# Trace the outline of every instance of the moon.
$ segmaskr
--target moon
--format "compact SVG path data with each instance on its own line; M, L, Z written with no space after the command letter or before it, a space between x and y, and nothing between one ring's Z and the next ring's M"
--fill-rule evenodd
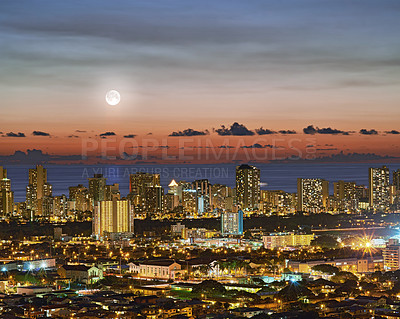
M112 90L108 91L105 97L106 99L106 101L109 105L114 106L118 104L119 104L121 98L120 93L116 90Z

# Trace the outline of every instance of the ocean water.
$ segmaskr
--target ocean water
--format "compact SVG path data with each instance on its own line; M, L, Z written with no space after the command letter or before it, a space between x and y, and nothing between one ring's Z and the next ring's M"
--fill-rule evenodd
M120 185L121 195L125 196L129 190L129 174L137 172L159 173L161 177L161 184L166 188L172 179L190 181L197 179L209 179L212 184L218 183L227 185L231 187L235 187L235 172L236 164L172 164L166 165L142 164L140 165L43 165L47 168L48 180L53 186L53 195L59 195L64 194L68 196L68 187L80 184L87 186L89 177L96 173L102 173L107 179L108 184L118 183ZM322 178L332 182L340 180L351 181L366 185L368 184L368 167L380 167L386 163L345 163L341 164L329 163L306 163L298 164L256 164L261 171L262 189L275 190L283 190L291 192L297 192L297 178ZM11 180L15 201L24 201L26 188L28 181L28 169L35 166L29 165L4 165L8 170L8 176ZM400 168L400 164L386 164L392 170ZM330 183L332 193L333 183Z

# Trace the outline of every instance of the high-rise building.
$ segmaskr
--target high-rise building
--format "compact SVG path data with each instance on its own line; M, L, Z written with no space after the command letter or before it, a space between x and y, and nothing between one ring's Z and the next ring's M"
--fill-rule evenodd
M179 206L179 200L178 196L172 193L168 193L164 195L164 207L166 212L170 212L174 210L175 208Z
M193 183L193 187L196 192L196 210L198 214L202 214L211 210L211 190L212 186L208 179L203 179L201 180L195 180Z
M298 199L297 197L298 208L297 206L298 211L303 211L307 212L318 213L322 212L326 210L328 204L329 192L329 182L323 179L319 179L297 178Z
M159 216L160 218L164 211L164 191L162 187L160 186L148 186L150 187L145 187L145 208L148 213L152 215L154 214Z
M160 174L154 174L148 173L141 172L130 175L130 192L128 196L132 203L134 204L135 210L138 213L143 212L147 215L158 212L164 204L155 204L160 198L155 194L158 194L160 190Z
M90 211L92 210L91 199L88 188L83 186L84 185L80 184L76 186L69 187L69 200L73 202L74 204L74 210L83 212L86 211Z
M7 177L7 169L6 169L1 166L0 167L0 179L8 178Z
M62 195L58 196L54 196L53 203L53 207L54 217L58 218L62 218L66 216L68 207L68 200L66 196L65 195Z
M223 235L242 235L243 233L243 212L244 211L240 210L237 212L223 212L221 215L221 231Z
M168 186L169 187L168 192L168 194L178 195L178 186L179 186L177 182L173 179Z
M260 199L260 170L256 167L245 164L236 167L236 204L242 209L248 209L250 210L258 208L259 203Z
M389 185L390 187L389 174L390 174L389 169L385 165L381 168L369 168L369 201L371 209L383 210L389 206L390 202L390 192Z
M52 197L52 186L47 183L47 171L42 165L38 165L33 169L29 169L29 183L26 189L26 208L29 210L34 211L37 215L41 216L43 212L42 210L43 206L43 197ZM46 198L46 202L48 201Z
M104 175L102 174L94 174L94 176L93 177L88 179L89 181L89 194L93 203L93 206L96 205L96 202L105 200L106 194L106 178L102 176Z
M119 199L120 199L120 195L119 184L114 184L110 185L106 185L105 194L105 200L113 200L114 198Z
M334 197L337 202L339 206L339 211L353 211L358 210L358 205L359 199L357 195L357 186L355 182L346 182L341 180L334 183Z
M130 193L136 195L140 195L144 194L146 186L147 187L160 186L160 174L153 174L149 173L139 172L140 173L132 174L130 176Z
M96 203L94 211L93 226L93 234L98 237L103 237L107 233L133 233L133 220L134 222L133 208L129 200L125 199L118 199L114 198L113 200L100 201Z
M6 177L1 178L0 181L0 216L3 216L13 212L14 200L13 192L11 190L11 183L10 179L6 178L7 174L5 170L1 167L0 168L0 175Z
M399 240L397 239L389 239L389 240L386 245L386 246L382 251L382 253L384 261L384 266L385 270L392 271L398 270L400 267L400 247Z
M177 193L178 191L178 196L183 207L183 210L188 213L195 213L196 211L196 192L197 191L192 188L192 183L186 182L181 180L178 184Z
M223 211L227 210L229 211L233 209L233 192L232 188L225 185L219 184L213 184L211 190L211 199L212 209L214 210Z
M396 190L399 191L400 191L400 169L397 169L397 170L393 172L393 186L395 186Z
M297 198L296 194L286 192L282 190L261 190L261 199L263 206L265 212L270 211L278 212L283 213L289 213L294 211L297 206Z

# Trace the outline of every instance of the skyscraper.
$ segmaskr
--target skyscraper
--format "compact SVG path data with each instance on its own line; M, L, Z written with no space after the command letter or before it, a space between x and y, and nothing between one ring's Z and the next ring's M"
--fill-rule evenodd
M221 231L223 235L242 235L243 233L243 212L244 211L240 210L237 212L223 212L221 215Z
M148 215L155 213L159 213L163 211L164 204L163 203L163 189L160 185L160 174L154 174L148 173L141 172L130 175L130 189L129 198L134 205L137 213L144 212Z
M298 211L302 211L315 213L319 213L325 211L327 207L327 203L329 195L329 182L323 179L317 179L297 178L298 200Z
M374 209L383 210L389 206L390 200L390 188L389 190L390 183L389 178L390 171L385 165L381 168L369 168L369 203L371 208Z
M393 171L393 186L395 186L397 191L400 191L400 169L395 170L397 171Z
M100 201L96 203L94 211L93 226L93 234L98 237L103 237L107 233L120 233L133 232L133 208L129 200L125 199L118 199L114 198L113 200Z
M0 179L7 178L7 169L6 169L1 166L0 167Z
M260 170L256 167L245 164L236 167L236 204L242 209L249 209L249 210L258 208L258 206L260 199Z
M102 174L94 174L93 178L89 178L89 193L94 206L96 202L105 200L106 194L106 178L102 176L104 175Z
M14 200L13 193L11 190L11 183L10 179L6 178L7 174L5 170L5 174L4 171L2 167L0 167L0 175L4 177L0 179L0 216L4 216L5 215L13 212L13 208Z
M29 183L26 189L26 208L29 210L35 211L38 216L42 215L43 207L43 197L52 197L52 186L47 183L47 171L42 165L38 165L33 169L29 169Z
M193 183L193 187L196 192L196 210L198 214L202 214L209 211L211 208L211 188L212 186L208 179L203 179L201 180L195 180Z
M357 190L356 186L357 186L355 182L346 182L341 180L334 183L334 196L337 201L339 205L339 209L342 211L352 210L353 211L358 209L358 202L360 198L357 197Z
M74 210L83 212L92 210L91 199L88 188L83 186L84 185L80 184L78 185L69 187L69 200L72 202Z

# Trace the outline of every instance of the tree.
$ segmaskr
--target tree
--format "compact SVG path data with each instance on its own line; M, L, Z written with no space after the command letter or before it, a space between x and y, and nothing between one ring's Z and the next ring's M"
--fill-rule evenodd
M225 288L222 284L217 281L213 280L206 280L201 283L193 287L192 292L193 294L197 294L212 295L212 296L219 295L223 295L227 292Z
M292 283L291 283L281 290L277 294L281 299L289 301L294 301L304 297L310 297L315 296L313 292L309 289L300 283L296 282Z
M312 269L313 271L320 272L327 274L332 275L336 274L340 272L340 270L339 268L332 265L326 264L318 264L320 265L313 266Z
M334 237L327 235L322 235L315 238L311 241L311 245L323 248L329 248L329 249L338 247L338 241Z
M331 277L331 281L335 282L336 283L343 283L347 281L357 281L358 279L355 275L349 272L342 271L338 273Z

